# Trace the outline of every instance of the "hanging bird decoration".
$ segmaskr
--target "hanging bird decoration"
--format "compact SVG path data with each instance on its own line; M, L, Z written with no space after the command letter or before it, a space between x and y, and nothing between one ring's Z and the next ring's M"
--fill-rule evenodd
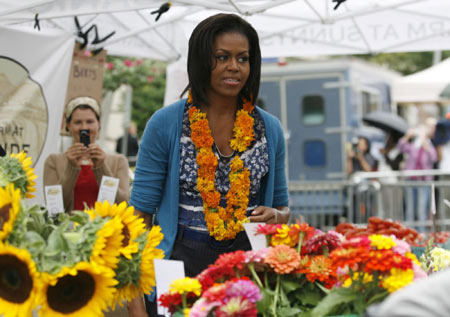
M40 25L39 16L38 18L39 14L37 12L35 15L34 21L35 19L34 29L36 29L37 28L40 32Z
M332 0L332 2L336 2L336 4L334 8L335 11L338 7L339 7L341 3L345 2L347 0Z
M155 21L158 21L161 15L169 10L171 6L172 5L170 1L169 2L162 4L159 9L156 10L151 12L151 14L157 14Z

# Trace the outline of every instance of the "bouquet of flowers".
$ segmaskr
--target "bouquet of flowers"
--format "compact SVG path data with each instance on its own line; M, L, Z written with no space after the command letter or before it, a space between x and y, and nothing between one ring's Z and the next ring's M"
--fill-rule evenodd
M168 307L170 312L175 315L183 315L190 310L190 316L208 316L212 314L219 316L255 316L258 312L264 316L308 316L309 311L315 307L326 294L325 290L332 287L336 281L336 277L327 254L340 245L342 237L333 231L325 232L315 229L305 223L298 223L290 225L260 225L256 234L265 234L269 247L258 251L238 251L231 253L222 254L217 261L194 278L201 286L199 296L190 288L185 301L181 300L180 292L174 291L161 295L159 300L163 306Z
M338 282L328 294L312 311L312 316L318 316L339 315L353 313L363 314L367 307L373 303L380 302L391 293L409 284L415 280L426 276L426 273L422 270L416 257L411 251L409 244L392 236L374 234L372 235L352 238L343 242L340 247L331 252L329 257L336 272Z
M102 316L104 311L115 306L125 300L130 300L142 293L148 293L155 284L153 259L163 257L163 251L156 248L163 236L159 227L153 227L150 231L146 231L142 219L134 215L134 209L124 203L111 205L107 203L97 203L93 209L75 212L71 215L61 214L56 218L50 216L46 210L37 206L26 206L22 201L33 189L35 176L31 168L31 160L22 153L18 155L0 159L0 178L3 182L0 187L0 316L30 316L33 310L38 311L40 316Z
M432 237L428 242L427 246L424 252L420 257L420 261L423 269L429 274L437 272L446 269L450 267L450 251L435 245Z

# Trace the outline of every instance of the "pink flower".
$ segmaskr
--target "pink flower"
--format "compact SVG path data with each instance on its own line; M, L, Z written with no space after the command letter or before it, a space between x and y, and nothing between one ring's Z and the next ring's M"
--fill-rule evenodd
M348 239L344 240L341 245L341 247L345 249L352 248L356 248L361 247L366 249L370 249L371 242L369 238L366 236L358 236L360 237L355 237Z
M127 59L125 60L124 61L124 65L128 67L132 67L133 66L133 62L131 60Z
M262 234L267 236L268 235L273 235L277 233L277 229L282 227L282 225L280 224L267 224L261 225L261 224L257 226L256 230L256 234Z
M310 239L306 241L305 248L306 253L309 254L313 253L318 251L324 247L327 247L328 251L329 252L330 252L338 246L339 246L341 242L339 237L336 233L331 231L332 232L324 233L320 233L316 235Z
M248 280L239 280L232 283L231 282L226 291L228 298L237 297L246 297L250 302L254 303L262 299L260 292L259 287L255 285L252 281Z
M149 76L148 75L147 80L149 83L153 83L154 81L154 77L153 76Z
M83 55L87 57L90 57L91 56L91 52L88 50L84 50Z
M114 68L114 64L110 62L108 62L106 63L106 67L108 70L112 70Z
M267 254L269 250L269 248L264 248L257 251L246 251L245 254L245 258L244 262L247 263L253 262L258 263L262 263Z
M410 246L406 241L398 239L395 235L390 235L390 236L394 241L396 245L392 249L393 251L402 255L405 255L406 252L411 252L411 250Z
M138 66L142 64L142 60L140 59L139 59L135 61L136 65Z
M209 313L213 308L221 305L221 303L217 301L211 302L207 301L206 298L201 298L195 302L189 313L189 317L207 317Z
M415 280L421 279L426 277L428 276L426 272L423 270L421 266L413 262L414 279Z
M257 310L255 304L251 303L248 299L241 297L237 297L230 299L227 303L220 307L215 311L215 316L220 317L257 317Z

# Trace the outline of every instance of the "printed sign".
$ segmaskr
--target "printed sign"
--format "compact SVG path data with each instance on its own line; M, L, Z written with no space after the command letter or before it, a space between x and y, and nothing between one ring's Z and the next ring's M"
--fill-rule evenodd
M107 201L111 204L114 204L118 187L119 183L119 179L117 178L110 177L106 176L103 176L102 178L100 187L98 195L97 201L102 202Z
M62 190L62 186L60 185L54 185L50 186L45 186L45 196L47 209L50 215L56 215L60 213L64 212L64 208Z
M101 105L103 90L103 71L105 59L107 54L105 50L103 50L95 56L88 50L80 49L80 43L76 43L74 49L66 97L65 105L67 105L69 101L77 97L86 96L94 98ZM61 126L61 135L69 135L65 128L65 118L63 113L63 118Z

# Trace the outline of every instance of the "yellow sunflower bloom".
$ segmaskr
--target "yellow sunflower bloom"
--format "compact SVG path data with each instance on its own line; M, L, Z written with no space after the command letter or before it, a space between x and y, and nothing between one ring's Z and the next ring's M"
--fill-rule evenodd
M79 262L72 268L64 267L57 275L51 275L47 273L43 273L43 281L44 281L42 306L39 312L39 316L52 317L68 316L71 317L92 317L105 315L102 311L106 311L111 304L114 294L117 282L114 278L114 271L109 268L95 265L85 262Z
M35 196L31 193L36 191L35 184L36 186L35 180L38 176L34 173L34 169L31 167L33 163L32 162L31 157L27 157L25 152L21 150L21 152L17 154L13 153L9 156L16 159L20 162L22 166L23 172L26 176L27 182L26 187L26 191L23 195L27 198L32 198Z
M0 315L6 317L27 316L31 316L32 310L35 306L39 305L39 296L41 285L39 275L36 270L36 267L28 251L24 249L19 249L6 244L0 243Z
M153 259L160 259L164 258L164 252L160 249L156 248L163 239L163 235L159 226L153 226L151 230L148 233L145 246L142 251L139 268L139 273L138 286L131 284L127 284L119 288L118 288L113 300L112 308L114 308L117 304L122 305L123 300L130 301L141 294L146 294L150 293L151 289L156 285L155 280L154 266Z
M145 225L142 218L134 214L134 207L128 207L126 202L123 202L118 205L116 204L110 205L107 201L103 203L96 202L94 210L87 210L93 220L97 215L103 218L108 217L118 217L123 226L122 233L124 237L120 250L120 254L124 256L128 259L131 259L131 254L138 252L138 244L135 239L146 231Z
M19 189L15 189L13 184L11 183L4 188L0 187L0 240L2 240L9 235L13 228L15 222L20 210L20 203L21 195Z
M123 229L123 225L119 218L114 217L105 223L102 228L98 230L97 234L97 238L95 242L91 252L90 261L96 264L108 267L112 269L116 267L119 260L120 251L122 247L122 241L124 240Z

